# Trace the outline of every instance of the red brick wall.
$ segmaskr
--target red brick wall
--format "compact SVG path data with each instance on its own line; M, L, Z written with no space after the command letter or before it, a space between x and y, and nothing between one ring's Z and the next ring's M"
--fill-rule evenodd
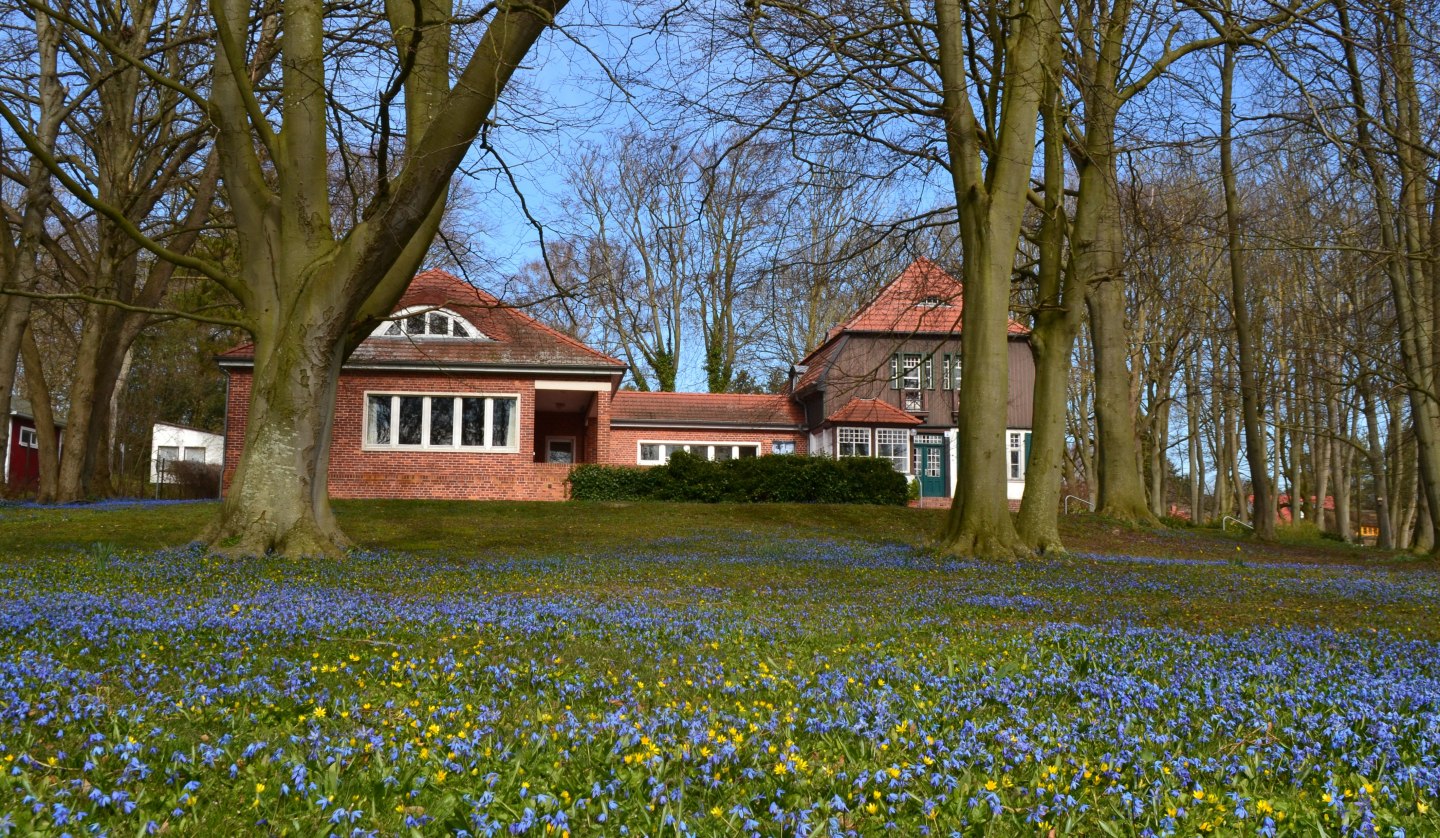
M592 449L587 438L586 414L574 413L541 412L535 415L534 462L545 462L545 446L547 437L572 437L575 442L575 462L593 462L590 453ZM608 394L596 394L606 398Z
M329 475L330 495L336 498L390 498L560 500L565 498L568 466L535 463L534 380L493 376L460 379L442 374L366 372L345 372L339 384ZM365 392L394 393L486 393L519 395L517 453L363 450ZM228 488L243 445L245 418L248 407L251 375L248 370L231 372L228 412L225 483Z
M584 461L636 466L639 440L758 443L762 454L770 454L772 440L793 439L798 454L806 454L806 434L797 432L745 430L685 430L610 428L611 394L597 393L596 416L587 426L578 414L573 424L548 420L536 428L534 379L493 376L461 378L440 374L367 372L345 372L339 384L329 475L330 495L337 498L393 498L563 500L569 466L538 463L546 434L574 435ZM518 434L519 450L513 453L363 450L365 392L388 393L514 393L520 397ZM228 490L242 449L251 387L251 374L247 369L230 372L227 412L224 483Z
M660 428L618 428L610 430L611 450L609 458L601 461L617 465L637 465L638 445L642 440L664 442L759 443L761 455L770 454L772 440L794 440L797 454L805 454L807 438L804 433L787 431L731 430L672 430Z

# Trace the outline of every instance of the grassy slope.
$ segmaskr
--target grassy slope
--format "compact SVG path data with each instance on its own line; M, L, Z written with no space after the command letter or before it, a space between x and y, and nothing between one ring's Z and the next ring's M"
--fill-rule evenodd
M632 545L658 539L746 533L761 537L810 537L926 545L947 513L941 511L869 506L761 505L658 503L542 503L418 501L340 501L336 505L343 528L362 546L429 553L496 554L570 553ZM112 548L152 549L185 543L196 537L214 513L213 503L179 505L48 509L0 506L0 558L43 552L81 551L97 544ZM1062 532L1071 551L1190 558L1242 558L1247 561L1355 562L1359 561L1414 562L1414 558L1312 538L1262 545L1247 537L1207 528L1134 531L1089 515L1079 514L1062 518Z

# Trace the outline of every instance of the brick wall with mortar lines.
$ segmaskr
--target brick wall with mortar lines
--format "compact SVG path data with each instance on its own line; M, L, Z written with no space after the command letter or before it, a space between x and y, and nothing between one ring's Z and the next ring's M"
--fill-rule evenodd
M347 372L339 383L329 473L330 495L335 498L412 498L439 499L562 500L566 494L567 466L535 463L534 412L534 379L491 376L458 380L452 376L420 373ZM518 396L518 451L512 453L421 450L367 450L363 449L365 393L482 394ZM238 420L248 411L250 372L231 373L225 479L228 488L243 443L244 423Z
M711 430L648 428L611 428L610 433L610 458L602 461L612 464L633 466L638 464L638 446L641 441L681 443L694 442L746 444L759 444L761 456L771 454L772 443L776 440L794 441L797 454L806 454L807 437L803 432L746 430L742 429Z

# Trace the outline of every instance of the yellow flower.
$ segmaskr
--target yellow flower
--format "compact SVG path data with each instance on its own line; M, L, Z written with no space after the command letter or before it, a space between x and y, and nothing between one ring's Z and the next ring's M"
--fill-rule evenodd
M326 709L323 707L316 707L314 710L312 715L317 719L323 719L326 717L327 713Z
M993 780L989 780L985 785L985 790L993 792L998 788L998 784Z
M1204 791L1200 789L1196 789L1192 794L1194 799L1198 801L1204 800L1205 796Z
M715 806L710 810L710 814L714 817L718 818L722 816L723 812L719 806Z
M1426 814L1429 810L1429 805L1422 800L1417 800L1416 805L1417 812L1421 814Z
M255 788L255 792L257 795L262 793L266 790L266 786L262 783L256 783Z

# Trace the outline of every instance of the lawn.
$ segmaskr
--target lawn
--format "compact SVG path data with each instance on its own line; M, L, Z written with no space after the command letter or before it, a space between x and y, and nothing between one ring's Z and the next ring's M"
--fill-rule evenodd
M935 559L923 547L940 514L900 509L774 506L357 503L340 505L341 522L366 548L342 562L237 561L159 545L186 540L214 510L207 505L71 510L0 509L0 763L6 770L0 834L230 834L835 835L1435 834L1440 783L1440 576L1432 565L1317 542L1266 547L1211 531L1128 532L1087 516L1066 523L1077 557L1011 564Z

